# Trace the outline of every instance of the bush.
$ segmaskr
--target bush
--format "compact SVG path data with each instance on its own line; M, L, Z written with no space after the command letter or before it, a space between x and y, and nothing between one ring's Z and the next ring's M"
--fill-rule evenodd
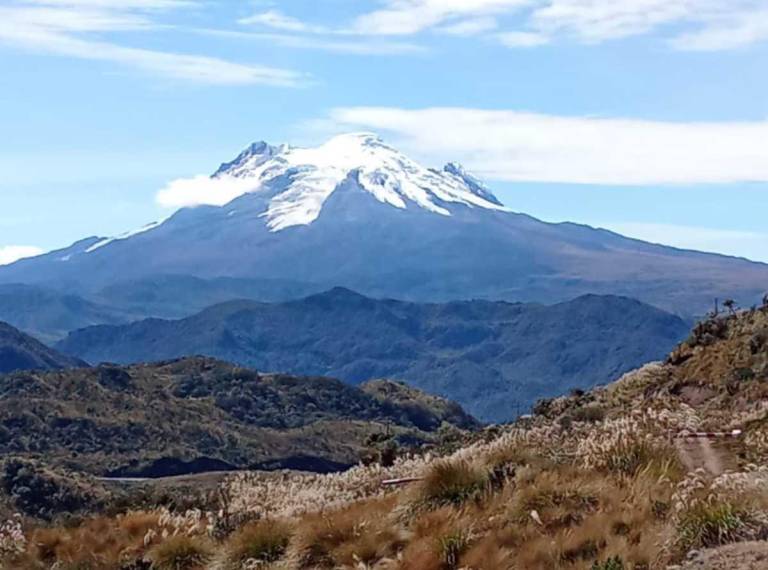
M598 406L593 405L578 408L572 412L573 421L595 423L604 420L606 413L604 409Z
M152 563L152 568L156 570L200 570L209 562L212 556L212 548L203 538L184 535L176 535L165 540L153 548L149 553L149 558Z
M592 565L591 570L624 570L625 567L622 560L618 555L614 557L610 558L603 562L596 562Z
M489 482L489 474L487 470L479 467L467 461L439 461L431 467L420 487L420 496L422 502L431 508L436 508L444 506L459 506L467 501L480 499L488 488Z
M447 569L453 569L458 568L460 558L467 550L471 542L471 537L470 533L464 530L458 530L438 538L438 551L443 567Z
M81 513L87 511L96 511L102 508L107 498L106 491L85 476L64 471L55 471L34 460L10 458L0 464L0 491L8 496L15 509L27 515L45 520L53 520L57 515Z
M580 481L569 481L570 474L560 474L552 472L545 472L537 478L518 488L513 497L510 506L512 517L517 522L530 521L532 511L536 511L546 524L556 521L556 526L568 527L580 522L586 514L593 512L599 507L599 498L590 488L584 488Z
M753 525L747 511L727 502L704 502L696 505L684 513L680 518L678 526L678 543L683 553L693 549L714 547L750 538Z
M290 539L291 533L289 528L284 524L271 521L258 521L245 526L231 537L227 544L227 559L232 568L239 569L249 561L255 561L261 563L270 563L278 561L286 552Z
M664 442L643 437L640 433L618 426L606 426L605 432L601 434L596 434L580 443L580 451L586 462L587 467L609 472L619 475L632 477L637 475L644 470L650 470L653 474L675 477L679 474L681 467L676 450Z
M641 439L624 441L621 445L616 446L611 454L606 457L606 466L608 470L617 473L627 475L635 475L638 471L652 462L656 456L655 450L649 441Z

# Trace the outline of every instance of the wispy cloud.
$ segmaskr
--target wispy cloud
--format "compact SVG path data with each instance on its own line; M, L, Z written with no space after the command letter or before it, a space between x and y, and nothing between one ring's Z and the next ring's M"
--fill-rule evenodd
M335 27L309 23L275 9L271 9L237 20L240 25L246 27L249 31L216 30L208 29L198 31L236 38L273 41L282 46L293 48L317 50L339 53L365 55L395 55L424 52L425 48L414 43L386 40L371 34L362 34L346 27Z
M232 85L257 84L291 87L303 84L306 78L302 73L268 66L239 63L211 56L159 51L126 46L100 38L111 32L147 31L163 27L154 17L156 12L192 6L192 2L168 0L21 0L12 4L0 7L0 42L14 47L52 55L109 62L167 77L209 84Z
M424 46L415 43L396 41L388 41L384 39L363 39L339 35L323 36L311 34L294 34L265 31L246 31L222 29L200 28L192 28L188 30L195 33L222 37L244 41L266 42L288 48L304 49L334 53L357 55L395 55L424 53L428 51Z
M0 246L0 266L10 264L21 259L37 256L45 252L40 248L33 246L17 246L11 245L9 246Z
M361 33L391 35L409 35L450 23L457 25L480 16L507 13L533 3L537 0L386 0L384 8L361 15L352 23L352 29Z
M364 36L411 36L425 32L467 37L483 35L509 47L533 47L557 41L571 41L593 44L635 36L654 34L662 41L679 50L718 50L742 47L768 39L768 11L763 0L420 0L382 0L381 8L361 13L350 21L333 28L309 23L275 10L258 13L241 22L299 34L356 34Z
M336 108L326 119L339 131L363 129L389 133L395 143L430 161L460 160L485 177L502 180L611 185L692 184L768 181L768 122L667 122L617 118L571 117L508 111L465 108L429 108L417 110L375 107Z
M673 46L681 50L702 51L716 51L742 48L768 39L768 9L752 12L742 12L726 16L710 23L700 30L682 34L674 38L671 42Z
M438 28L439 33L457 36L472 36L492 31L498 28L498 21L492 17L477 17L464 19Z
M270 10L265 12L261 12L245 18L240 19L238 23L245 25L260 25L283 31L300 32L325 33L326 28L319 26L312 26L298 19L289 16L277 10Z

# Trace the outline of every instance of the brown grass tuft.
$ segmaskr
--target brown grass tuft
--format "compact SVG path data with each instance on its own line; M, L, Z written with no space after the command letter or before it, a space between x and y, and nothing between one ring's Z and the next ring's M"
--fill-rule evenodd
M147 557L151 560L153 570L202 570L211 559L213 555L213 549L205 538L182 535L177 535L166 539L150 550Z
M340 566L372 565L381 560L395 557L405 544L405 535L397 526L391 515L395 505L395 498L388 498L363 502L341 510L304 517L297 528L293 545L294 557L299 560L299 565L304 568L334 568Z
M457 460L453 461L443 460L435 463L428 471L418 490L418 505L431 509L447 506L458 507L469 501L480 500L489 489L490 475L488 470L466 460Z
M270 564L279 560L285 555L291 538L292 532L289 526L283 522L265 520L251 523L245 526L230 537L225 546L228 566L234 570L238 570L248 563Z

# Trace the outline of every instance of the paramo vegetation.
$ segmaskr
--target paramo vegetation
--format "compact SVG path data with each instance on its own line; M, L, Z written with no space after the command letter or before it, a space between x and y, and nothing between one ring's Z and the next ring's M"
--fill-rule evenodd
M4 568L103 570L122 569L190 570L347 568L351 569L488 570L516 569L651 570L672 567L693 568L693 559L725 545L742 544L742 556L767 554L768 521L768 307L713 318L700 326L664 363L650 364L610 385L585 393L580 392L538 404L533 415L508 426L494 426L464 436L459 446L396 458L392 465L362 464L343 473L324 475L248 472L228 477L200 508L133 508L49 524L8 514L0 529L0 547ZM741 430L740 436L709 441L685 436L696 431L729 432ZM386 486L381 481L405 477L418 479L409 484Z

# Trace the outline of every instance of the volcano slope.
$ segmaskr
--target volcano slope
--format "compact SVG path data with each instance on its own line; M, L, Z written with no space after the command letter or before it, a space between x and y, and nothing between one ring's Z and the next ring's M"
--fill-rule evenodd
M220 489L226 509L206 514L158 511L90 520L77 527L49 529L22 527L27 543L13 559L23 567L41 567L41 540L52 544L45 560L84 567L94 564L95 551L102 552L98 568L118 568L118 559L151 568L327 568L527 570L576 569L584 570L661 569L690 560L714 560L723 568L747 570L764 559L768 522L768 308L707 320L662 363L649 364L606 387L538 403L534 416L468 436L450 449L401 458L391 467L359 466L345 473L322 476L290 473L278 478L253 472L232 477ZM720 474L684 465L675 442L693 431L727 431L737 429L744 432L722 449L732 468ZM72 548L88 540L90 549Z

